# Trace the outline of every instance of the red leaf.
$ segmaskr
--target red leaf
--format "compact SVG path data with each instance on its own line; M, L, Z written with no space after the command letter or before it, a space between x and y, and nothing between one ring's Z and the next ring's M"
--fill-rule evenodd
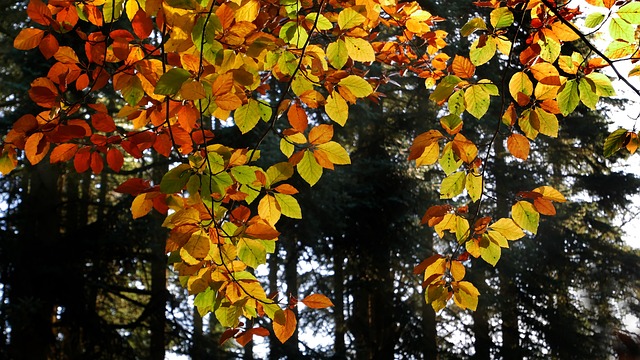
M82 173L88 170L90 166L91 162L91 153L89 147L83 147L76 152L74 159L74 166L77 173Z
M112 170L119 173L124 163L124 157L120 150L119 150L115 148L110 148L107 153L107 157L106 157L108 165Z
M100 174L104 167L104 163L102 157L98 151L91 153L91 157L90 166L94 174Z
M96 113L91 116L92 124L95 129L99 131L106 132L111 132L116 130L116 126L114 121L112 117L106 114L102 113Z
M171 140L169 135L165 133L162 133L157 136L154 144L153 147L158 153L166 157L169 157L171 152L172 146Z
M72 144L66 143L68 144L61 144L54 148L50 155L50 162L52 163L63 162L68 161L73 158L78 149L78 144Z
M232 328L224 331L219 340L219 344L221 345L225 343L226 341L234 336L241 330L233 328Z
M534 203L533 204L536 210L541 214L551 216L556 215L556 210L552 202L549 200L548 200L541 197L534 199Z
M320 309L329 307L334 306L330 299L325 296L321 294L313 294L308 296L301 300L302 303L311 308Z
M134 32L140 39L146 39L150 35L153 30L153 21L149 18L144 10L140 8L136 13L131 21Z
M38 122L34 116L29 114L23 116L16 121L13 126L13 130L20 133L26 133L30 132L34 130L38 127Z
M148 180L144 180L139 178L133 178L127 180L116 188L114 191L135 196L150 188L150 183Z

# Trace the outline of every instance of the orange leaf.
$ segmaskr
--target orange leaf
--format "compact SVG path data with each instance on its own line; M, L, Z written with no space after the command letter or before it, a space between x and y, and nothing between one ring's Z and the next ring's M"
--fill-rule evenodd
M39 48L41 52L46 59L50 59L59 49L59 44L56 38L51 34L47 34L42 40L39 45Z
M52 14L50 10L47 5L40 0L30 0L27 9L27 15L35 22L42 25L47 26L51 24L52 18Z
M277 238L280 234L276 229L264 221L257 221L257 222L250 224L247 228L245 232L248 236L259 239L265 240L269 240Z
M49 149L50 144L44 137L43 133L34 133L26 140L25 149L25 154L30 163L34 165L40 162L46 155Z
M71 47L63 46L59 48L59 49L54 56L56 60L64 64L74 64L79 63L79 60L75 52Z
M287 115L289 122L294 129L299 132L303 133L306 129L308 125L308 118L306 113L304 109L298 104L294 103L288 110Z
M107 163L112 170L119 173L124 163L124 157L120 150L119 150L115 148L110 148L107 153Z
M215 98L215 102L221 109L229 111L234 110L238 108L242 105L242 101L239 97L232 93L225 93L220 95Z
M410 148L410 154L408 160L413 160L417 159L422 156L426 147L439 140L444 137L440 131L434 130L430 130L417 136L414 140Z
M283 184L279 185L275 188L273 190L282 194L293 195L298 193L298 191L296 188L289 184Z
M334 305L331 300L324 295L320 294L311 294L300 301L310 308L319 309L330 307Z
M426 212L421 221L421 225L426 223L430 226L435 226L441 221L442 221L445 215L453 210L453 207L449 205L436 205L430 207Z
M321 144L326 143L332 139L333 135L333 126L326 124L321 124L311 129L309 133L309 142L312 144L317 145Z
M419 274L425 271L430 265L434 263L443 257L439 254L436 254L422 261L419 265L415 266L413 270L414 274Z
M530 144L528 139L524 136L519 134L513 133L507 140L507 145L508 149L512 155L522 160L526 160L528 157L530 149Z
M468 58L462 56L456 55L451 66L453 73L457 76L461 78L465 78L467 79L473 77L476 68L471 62Z
M51 108L58 105L57 97L58 95L58 91L54 83L50 80L46 78L41 77L36 79L31 83L31 87L29 93L30 98L40 106L47 108Z
M50 156L50 163L64 162L69 160L73 158L78 148L78 144L72 144L66 143L68 144L61 144L54 148Z
M533 204L536 210L541 214L545 215L552 216L556 214L556 210L552 202L551 201L540 197L541 198L535 198Z
M45 34L44 30L32 28L26 28L21 31L14 40L14 47L19 50L30 50L35 48L39 45Z
M281 343L286 342L294 333L296 329L297 321L294 313L291 309L287 309L283 311L285 317L284 326L274 321L272 324L275 335Z

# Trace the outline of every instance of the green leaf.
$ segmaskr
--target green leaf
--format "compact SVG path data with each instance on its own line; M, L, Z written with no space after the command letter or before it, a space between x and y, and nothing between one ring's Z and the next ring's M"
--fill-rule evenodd
M363 98L368 96L373 93L373 89L371 85L366 80L359 76L354 75L350 75L338 81L338 85L345 87L357 98Z
M629 42L634 42L635 38L635 27L630 24L626 21L620 18L615 17L610 20L609 27L609 33L611 37L615 40L623 40Z
M233 178L241 184L250 184L256 181L256 173L255 173L258 168L253 166L241 165L243 166L235 166L230 169Z
M482 18L477 17L472 19L465 24L460 30L461 35L465 37L469 36L474 32L478 30L487 30L487 28L486 24Z
M481 175L470 172L466 176L466 183L465 187L469 195L474 202L478 201L482 195L483 185L483 179Z
M580 93L580 99L584 105L588 107L593 110L596 110L596 105L600 97L596 93L596 87L594 83L588 78L584 77L579 80L578 88Z
M340 70L345 65L349 58L349 55L344 41L340 39L335 42L329 44L326 51L328 60L331 65L336 69Z
M476 66L484 64L491 60L495 54L497 48L497 44L494 38L490 36L484 36L475 40L473 43L469 54L471 62ZM484 43L480 40L484 39Z
M590 79L594 84L596 89L596 93L598 96L605 97L615 96L616 93L612 85L609 77L604 74L600 73L594 73L596 72L586 75L586 78Z
M302 159L297 165L298 172L303 179L312 186L319 180L322 175L322 167L318 164L311 151L305 151Z
M449 98L448 102L448 106L450 113L459 116L463 113L465 109L464 100L464 91L458 90L453 93Z
M289 179L294 174L293 168L291 164L287 162L282 162L273 165L268 168L266 172L267 180L267 186L270 187L275 184L282 181Z
M239 318L243 315L243 306L236 306L228 304L221 306L216 309L214 313L217 319L223 327L232 328L238 327L239 322Z
M309 13L305 18L307 21L311 23L316 23L316 26L317 30L329 30L333 29L333 23L324 16L325 15L320 14L317 23L316 22L316 18L318 17L318 13L316 12L312 12L314 13Z
M480 255L485 261L493 266L495 266L499 260L501 256L501 247L497 243L493 242L487 233L483 234L479 245L479 249Z
M214 292L209 286L206 290L197 294L194 299L194 304L196 307L200 316L204 316L213 310L214 298Z
M244 134L250 131L256 126L260 119L262 114L261 109L259 102L253 99L250 99L247 104L245 104L236 109L234 113L234 120L240 131Z
M538 129L539 133L552 137L558 137L559 125L556 115L547 112L541 108L535 108L535 114L537 115L538 125Z
M350 7L349 8L345 8L339 13L338 18L338 25L341 30L345 30L350 29L356 26L363 24L366 19L366 17Z
M440 80L436 88L428 98L436 102L441 102L445 100L450 97L454 90L457 85L462 81L459 77L453 75L449 75Z
M124 0L111 0L105 2L102 10L103 14L103 18L105 23L111 23L119 19L123 12Z
M288 158L291 157L295 150L295 146L284 138L283 137L280 141L280 149L283 154Z
M501 7L492 11L490 15L490 21L493 27L497 29L502 28L508 27L513 24L514 20L514 16L512 12L506 7Z
M523 229L529 231L534 234L536 234L539 223L539 218L540 214L536 211L532 204L526 201L519 201L512 206L512 217L515 223Z
M609 135L606 139L604 145L604 157L608 157L612 155L623 147L626 136L627 130L622 128L619 128Z
M240 238L237 245L238 256L244 263L253 268L256 268L260 265L266 263L266 255L267 253L265 248L261 241L252 239L244 238Z
M545 37L545 38L538 41L538 44L541 48L540 53L540 57L544 60L550 63L554 63L560 54L561 46L558 42L554 40L549 37Z
M632 24L640 24L640 3L636 1L631 1L625 5L620 8L617 12L618 16L623 19Z
M301 26L295 21L289 21L282 26L279 33L279 37L288 43L297 47L298 48L302 48L306 42L308 38L308 34L305 28Z
M464 96L466 111L475 117L479 119L488 111L490 104L490 97L489 93L485 90L483 86L479 85L472 85L465 90Z
M160 77L158 81L154 90L154 94L165 95L173 95L177 93L180 89L184 82L185 82L190 78L191 74L187 70L180 68L172 68Z
M459 168L463 161L459 159L457 160L455 159L455 155L452 149L452 142L448 142L445 146L443 150L442 155L439 161L439 163L446 175L449 175Z
M448 176L442 181L440 189L440 199L450 199L462 193L465 187L465 183L466 179L464 171L458 171Z
M612 41L607 47L604 53L607 57L613 60L627 57L635 53L637 49L637 44L634 42L630 43L625 41Z
M132 76L126 86L121 89L121 92L125 101L132 106L136 106L144 96L145 94L142 84L141 80L136 76Z
M605 15L599 12L593 12L588 15L585 20L585 26L589 28L594 28L601 24L604 19L605 19Z
M275 193L274 196L276 200L280 206L281 214L290 218L300 219L302 218L302 214L300 206L297 200L291 195L285 194Z
M566 116L574 111L580 101L580 98L578 90L578 85L575 79L567 81L561 88L559 92L557 97L558 105L563 115Z
M167 172L163 177L160 184L160 189L163 193L167 194L171 194L176 193L181 191L188 182L191 175L191 166L187 164L181 164Z

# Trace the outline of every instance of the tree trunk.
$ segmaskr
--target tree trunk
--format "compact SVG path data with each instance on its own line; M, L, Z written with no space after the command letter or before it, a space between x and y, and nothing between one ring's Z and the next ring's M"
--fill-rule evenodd
M298 261L298 245L297 238L295 235L290 239L284 239L283 243L285 247L287 255L284 268L285 276L285 280L287 287L287 295L298 299L298 273L297 269ZM295 331L291 337L284 345L287 357L291 359L296 359L302 357L299 348L299 333L297 327ZM297 319L298 315L297 307L293 309Z
M346 327L347 327L344 314L344 293L345 289L344 282L344 270L343 266L344 262L344 255L341 244L337 244L343 239L338 238L338 239L334 241L334 257L333 261L334 273L333 279L334 283L334 292L333 296L334 304L333 312L335 325L334 330L334 359L346 359L346 348L345 339Z
M161 227L165 216L154 211L150 221L151 229L155 229L150 234L151 283L151 296L149 305L152 309L149 317L150 337L150 360L163 360L165 357L165 351L166 339L165 332L166 316L165 307L168 300L168 295L166 286L167 278L167 259L165 251L166 241L166 233ZM166 166L155 168L152 175L154 183L159 184L163 175L167 170ZM157 161L160 159L159 155L156 155L153 160Z

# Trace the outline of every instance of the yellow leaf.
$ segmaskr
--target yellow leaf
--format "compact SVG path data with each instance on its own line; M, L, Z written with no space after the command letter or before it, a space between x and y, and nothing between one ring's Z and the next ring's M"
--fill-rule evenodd
M339 81L338 85L346 87L356 98L363 98L368 96L373 93L373 88L366 80L359 76L353 75L349 75Z
M532 204L526 201L519 201L512 206L512 217L516 224L522 228L522 229L527 230L536 235L539 223L539 218L540 214L536 211Z
M281 215L281 211L278 203L274 196L267 194L260 201L258 205L258 212L259 216L273 226L277 223Z
M466 270L463 264L459 261L452 261L450 267L450 271L451 275L455 281L459 281L463 279L465 275L466 271Z
M348 118L348 106L346 102L342 96L338 92L334 91L333 93L328 96L326 102L325 106L325 110L327 114L332 120L341 125L344 126Z
M525 234L521 228L510 218L502 218L492 224L488 227L498 232L508 240L517 240L525 236Z
M516 72L512 77L509 83L509 89L510 93L513 98L519 105L524 106L529 102L529 98L533 92L533 84L526 73L522 72ZM527 96L525 97L519 96L519 92Z
M438 161L440 153L440 148L438 142L434 142L424 148L423 153L419 157L415 159L417 167L425 165L431 165Z
M144 216L150 212L153 207L153 201L147 198L147 193L143 193L136 196L132 203L131 208L132 215L134 219L140 218L140 217Z
M350 37L346 36L344 40L347 50L349 57L355 61L364 62L371 62L375 61L375 53L373 48L371 44L367 41L363 39L359 38Z
M482 195L483 187L483 180L482 175L473 172L469 172L466 176L466 180L465 187L469 195L474 202L478 201Z
M566 199L560 192L549 186L543 186L537 188L531 191L536 192L542 194L542 198L547 200L559 202L566 202Z
M333 141L330 141L316 146L316 151L320 150L325 152L328 158L333 164L342 165L346 165L351 163L350 158L346 150L338 143Z
M454 289L454 300L458 306L459 306L463 309L470 309L475 311L477 307L478 301L479 292L475 286L469 282L465 281L460 281Z
M339 13L338 18L338 25L341 30L345 30L350 29L356 26L363 24L366 19L366 17L358 12L352 8L345 8Z

